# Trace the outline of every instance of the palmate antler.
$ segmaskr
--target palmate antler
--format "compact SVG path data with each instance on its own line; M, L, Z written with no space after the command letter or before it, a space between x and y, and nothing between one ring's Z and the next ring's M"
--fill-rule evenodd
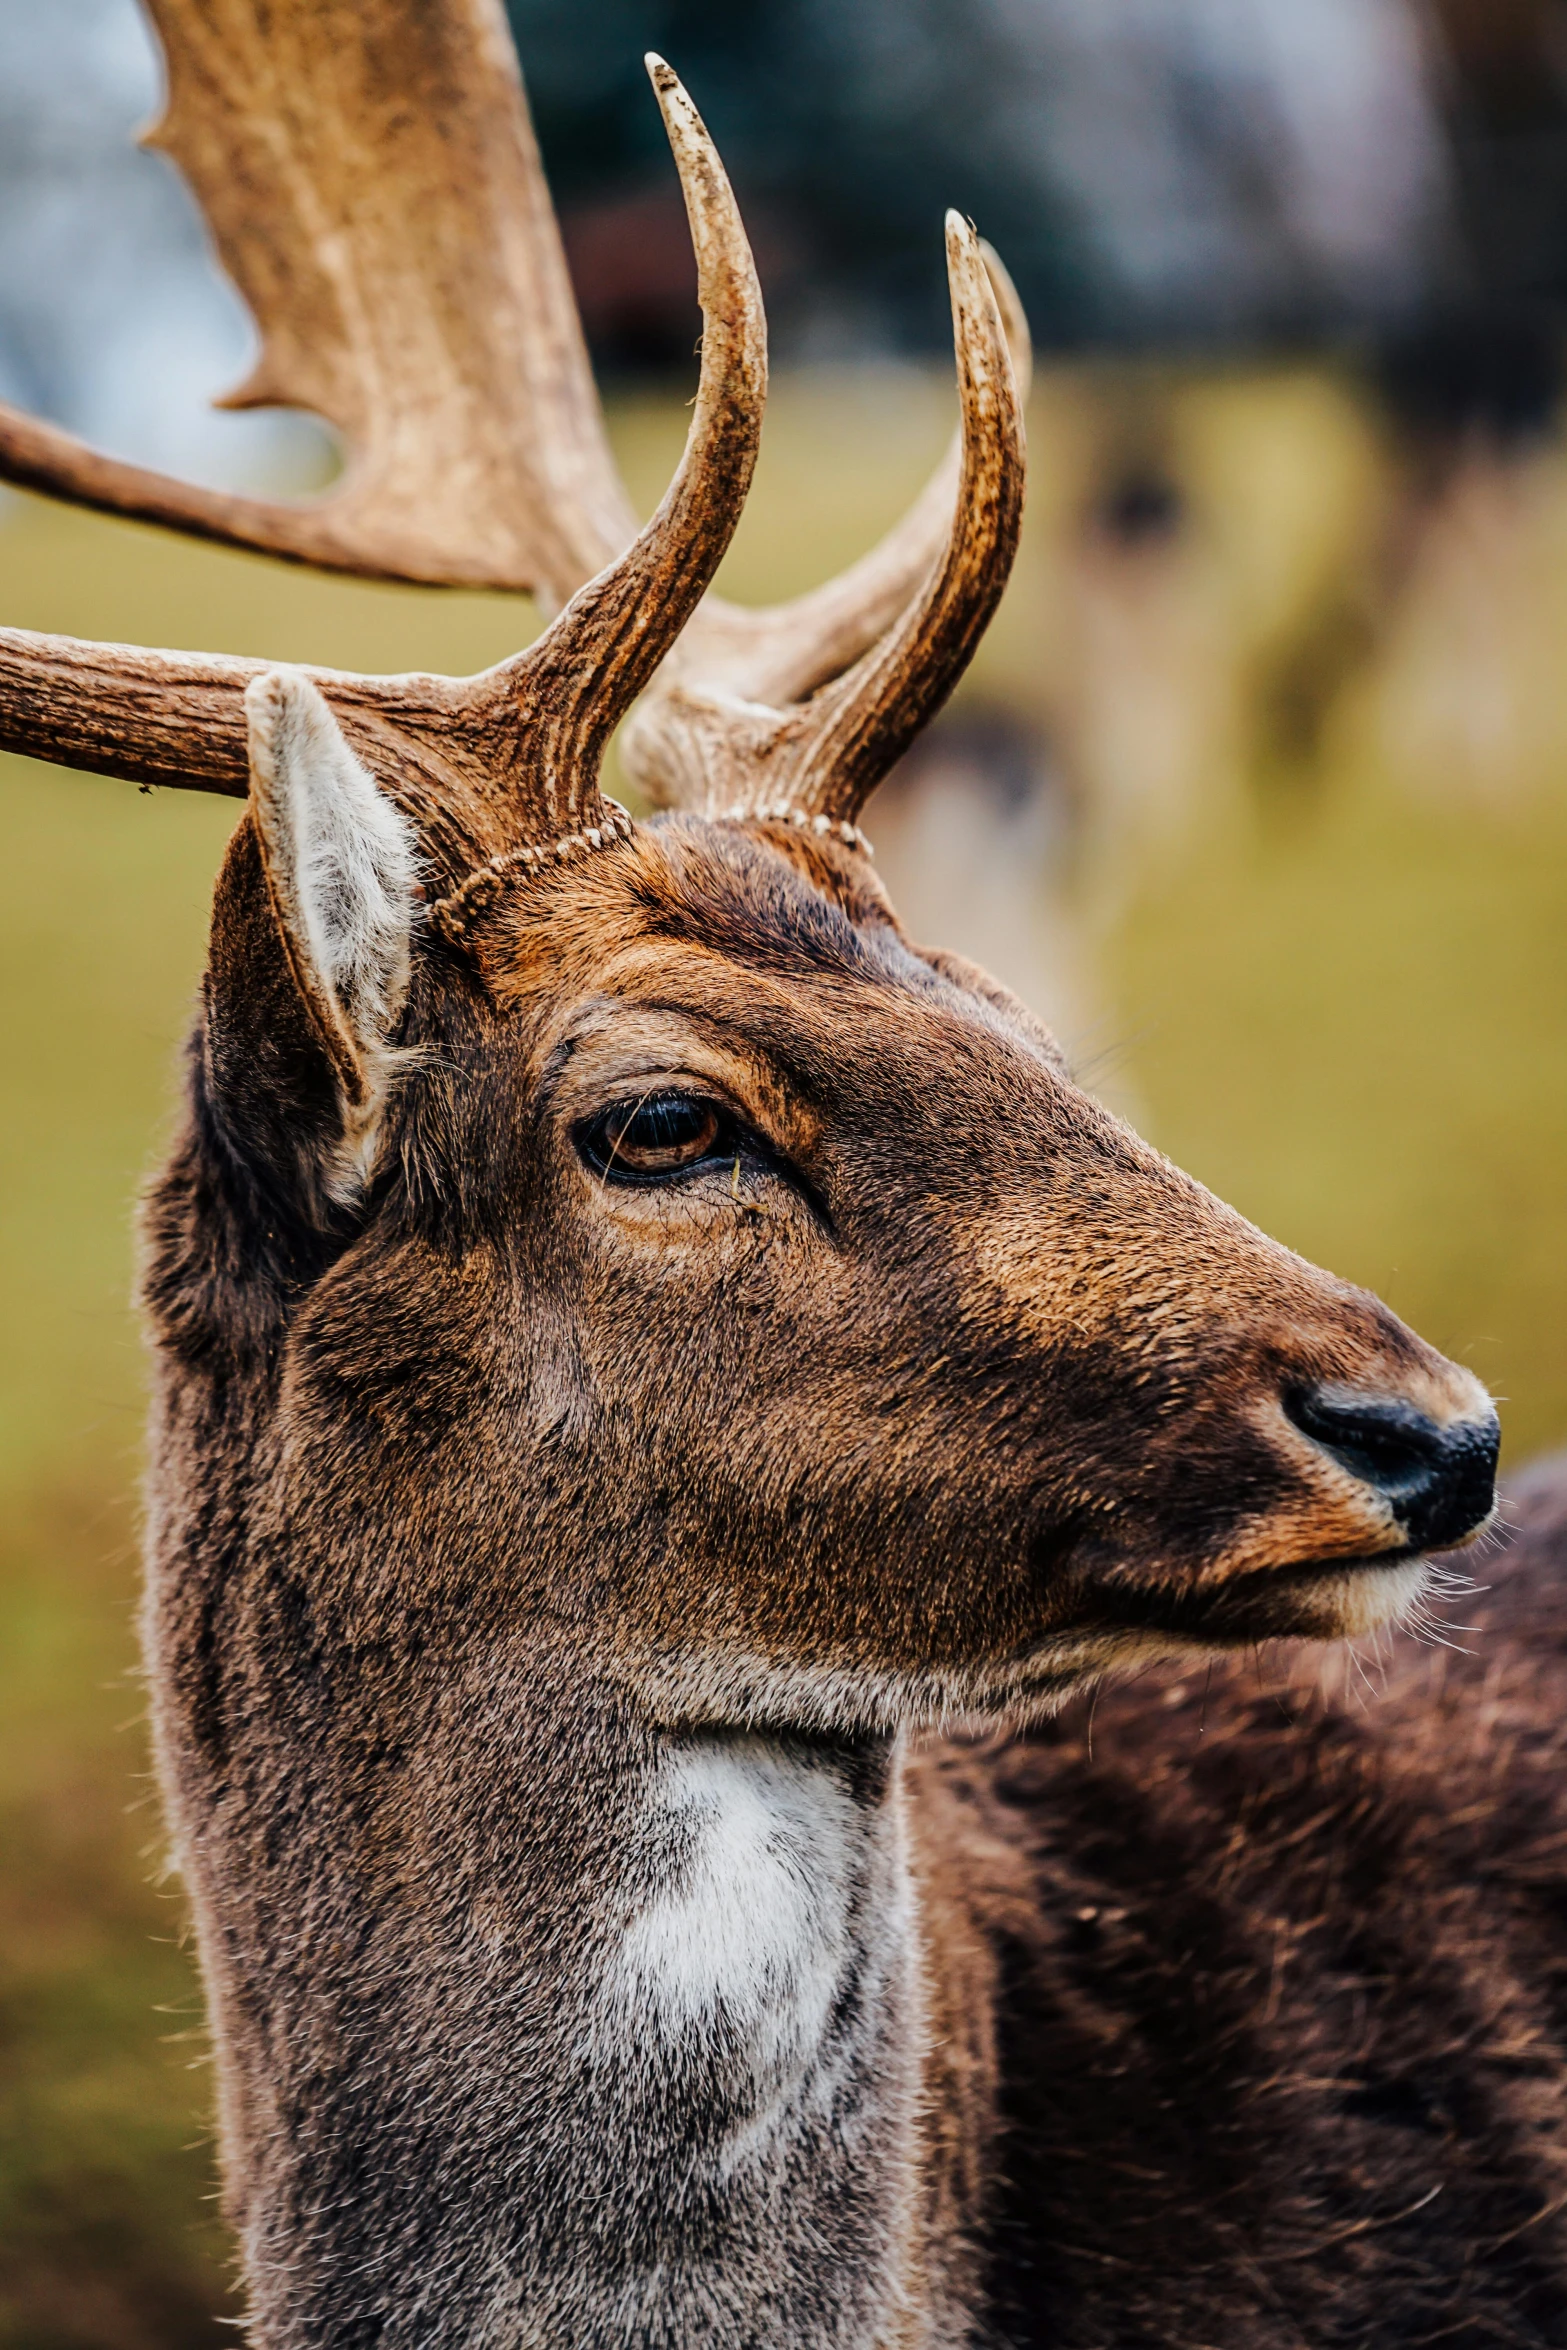
M0 465L8 479L79 502L331 569L392 580L542 592L553 610L624 549L636 527L607 447L561 248L503 16L492 0L322 0L143 0L164 47L169 92L163 118L147 140L176 161L200 202L226 268L247 300L263 340L259 364L224 406L293 405L318 412L341 431L351 456L343 487L313 508L214 493L102 456L52 428L0 406Z
M473 679L312 674L361 760L405 806L449 879L484 861L616 837L596 780L608 736L676 644L628 742L629 767L656 797L717 813L777 812L850 824L870 788L960 675L1005 580L1017 539L1023 469L1019 396L996 295L1009 306L1020 364L1027 340L1003 276L993 286L973 231L951 218L947 235L963 412L958 454L879 549L835 583L768 613L701 601L734 530L754 467L766 384L765 325L751 257L725 175L697 114L669 68L649 60L686 198L705 324L699 392L683 462L658 512L639 535L612 465L500 0L149 0L169 63L170 105L155 138L184 168L263 334L260 366L230 404L285 402L315 409L340 429L348 456L341 486L313 505L221 495L105 457L55 429L0 406L0 476L66 499L324 567L389 579L531 591L564 610L529 650ZM0 746L134 780L245 794L248 776L244 691L262 664L0 631Z

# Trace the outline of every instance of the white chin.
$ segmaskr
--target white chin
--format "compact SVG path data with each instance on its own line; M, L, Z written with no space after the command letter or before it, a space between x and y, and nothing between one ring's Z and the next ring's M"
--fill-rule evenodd
M1361 1565L1338 1576L1324 1576L1316 1591L1335 1611L1340 1636L1354 1640L1399 1622L1419 1597L1427 1582L1427 1564L1424 1558L1404 1559L1383 1567Z

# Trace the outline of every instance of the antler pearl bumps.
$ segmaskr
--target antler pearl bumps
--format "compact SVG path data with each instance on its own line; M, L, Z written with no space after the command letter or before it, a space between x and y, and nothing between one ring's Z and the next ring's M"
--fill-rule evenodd
M604 821L544 844L529 844L497 856L470 874L455 890L430 908L430 923L452 946L464 946L476 921L495 904L508 884L633 837L634 823L624 806L605 796L602 801Z
M716 812L714 820L741 822L781 822L823 838L831 838L868 856L874 856L872 844L858 825L790 804L782 803L755 807L737 804Z
M544 873L579 857L632 839L635 827L629 812L617 801L604 796L605 821L545 844L530 844L491 859L430 909L430 924L451 946L464 947L476 922L496 903L509 883ZM721 811L714 820L751 823L782 822L821 838L830 838L869 857L874 854L872 844L858 825L782 804L757 808L735 806Z

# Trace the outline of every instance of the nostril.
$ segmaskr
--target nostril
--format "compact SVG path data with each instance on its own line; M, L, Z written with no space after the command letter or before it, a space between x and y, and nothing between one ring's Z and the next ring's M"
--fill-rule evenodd
M1295 1391L1284 1399L1290 1420L1304 1433L1339 1457L1357 1475L1390 1495L1422 1484L1441 1457L1444 1435L1435 1423L1411 1404L1397 1400L1366 1397L1353 1390L1320 1387Z
M1492 1509L1500 1430L1494 1414L1442 1426L1407 1400L1369 1395L1349 1387L1322 1385L1292 1389L1284 1397L1285 1410L1294 1425L1386 1500L1414 1549L1433 1549L1457 1542L1481 1525Z

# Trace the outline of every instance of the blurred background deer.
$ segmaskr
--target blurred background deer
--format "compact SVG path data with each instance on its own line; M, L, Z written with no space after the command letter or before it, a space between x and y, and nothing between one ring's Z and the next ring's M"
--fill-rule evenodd
M1515 1459L1567 1428L1559 1206L1567 1027L1562 981L1567 477L1558 446L1564 12L1553 0L1175 7L910 8L590 11L521 0L512 12L624 471L646 511L669 477L698 320L674 181L647 142L636 57L662 42L698 87L754 226L779 358L765 457L723 584L760 599L800 589L871 542L939 453L948 397L931 364L943 300L928 224L949 201L972 210L1015 266L1043 350L1030 417L1031 514L1015 583L963 696L866 813L882 868L915 933L972 950L1056 1021L1088 1081L1271 1231L1374 1286L1508 1396ZM24 776L6 760L5 1184L3 1799L9 1863L0 2286L8 2341L79 2346L208 2341L224 2260L207 2195L206 2088L177 1903L144 1885L151 1817L121 1808L139 1704L127 1677L139 1399L125 1202L164 1130L224 811L183 799L127 809L116 786ZM247 366L249 326L172 171L129 139L157 103L158 65L132 0L4 8L0 391L130 457L238 488L306 488L329 477L334 452L306 419L207 410ZM14 498L0 534L6 621L139 642L198 643L372 670L475 667L514 648L514 613L480 594L433 598L292 574ZM144 2017L166 2011L170 2044L149 2048Z

